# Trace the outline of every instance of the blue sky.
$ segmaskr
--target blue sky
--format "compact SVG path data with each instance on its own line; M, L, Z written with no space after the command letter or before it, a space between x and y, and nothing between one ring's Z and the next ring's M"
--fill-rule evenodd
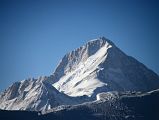
M6 88L14 82L22 80L31 77L37 77L41 75L48 75L52 74L59 61L63 56L66 53L84 44L89 40L103 36L111 40L122 50L127 54L132 56L159 74L159 25L159 2L152 0L77 0L31 0L0 0L0 91Z

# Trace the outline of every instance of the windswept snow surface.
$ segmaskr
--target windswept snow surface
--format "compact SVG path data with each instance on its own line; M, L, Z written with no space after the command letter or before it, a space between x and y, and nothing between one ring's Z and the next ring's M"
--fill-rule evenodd
M54 87L61 92L63 92L68 95L71 96L81 96L85 95L90 96L92 95L94 90L99 87L101 87L108 84L101 82L98 78L97 80L96 76L97 78L96 73L103 69L97 66L101 65L100 64L104 62L107 56L107 51L110 47L111 49L111 45L108 44L110 43L106 43L105 45L98 50L95 54L91 56L85 61L81 61L78 65L75 70L68 73L64 76L57 82L53 84Z

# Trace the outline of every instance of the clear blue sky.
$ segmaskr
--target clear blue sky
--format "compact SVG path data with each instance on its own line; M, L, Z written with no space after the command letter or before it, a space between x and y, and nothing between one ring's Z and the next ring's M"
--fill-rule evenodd
M2 91L14 82L22 80L31 77L35 77L42 75L50 75L54 70L57 64L64 54L82 45L89 40L100 36L104 36L112 41L127 54L132 56L159 74L159 10L159 2L152 0L81 0L49 0L18 0L0 0L0 91Z

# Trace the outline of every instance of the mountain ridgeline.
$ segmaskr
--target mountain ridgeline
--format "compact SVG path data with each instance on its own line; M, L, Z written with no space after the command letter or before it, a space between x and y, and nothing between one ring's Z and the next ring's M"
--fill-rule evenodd
M56 107L64 105L75 105L94 101L99 94L105 92L115 91L122 92L130 91L145 92L151 91L159 88L159 76L151 70L141 63L132 57L127 55L118 48L114 43L107 39L103 37L89 41L89 42L84 45L65 55L59 63L57 67L53 73L49 76L40 77L37 79L28 79L15 83L3 92L0 95L0 109L7 110L17 110L40 111L47 111Z

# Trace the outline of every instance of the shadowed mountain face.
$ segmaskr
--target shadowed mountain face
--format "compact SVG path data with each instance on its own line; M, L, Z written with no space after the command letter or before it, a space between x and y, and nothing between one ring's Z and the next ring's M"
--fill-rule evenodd
M158 103L159 97L159 91L152 91L154 92L144 94L138 93L120 93L116 92L102 93L100 94L100 98L98 101L86 103L84 104L72 106L67 106L62 109L58 110L54 109L50 110L48 113L42 114L40 112L14 111L8 111L0 110L0 119L3 120L22 120L20 119L27 120L152 120L158 120L159 118L159 101Z
M132 57L128 56L124 53L118 48L109 40L103 37L96 39L90 41L84 45L69 53L65 55L59 63L53 74L49 76L41 77L37 79L29 79L14 83L10 87L0 94L0 109L9 110L18 110L41 111L47 111L55 107L63 105L72 105L84 103L89 101L90 102L96 99L96 96L102 92L117 91L140 91L145 92L153 90L159 88L159 76L142 64Z
M118 48L115 46L113 46L109 49L108 50L107 57L103 63L101 64L100 65L101 68L105 68L103 70L99 71L98 78L102 81L107 83L108 84L107 89L109 91L113 90L124 91L130 90L131 91L148 91L159 88L159 76L151 70L141 63L134 58L130 56L128 56L124 53Z

